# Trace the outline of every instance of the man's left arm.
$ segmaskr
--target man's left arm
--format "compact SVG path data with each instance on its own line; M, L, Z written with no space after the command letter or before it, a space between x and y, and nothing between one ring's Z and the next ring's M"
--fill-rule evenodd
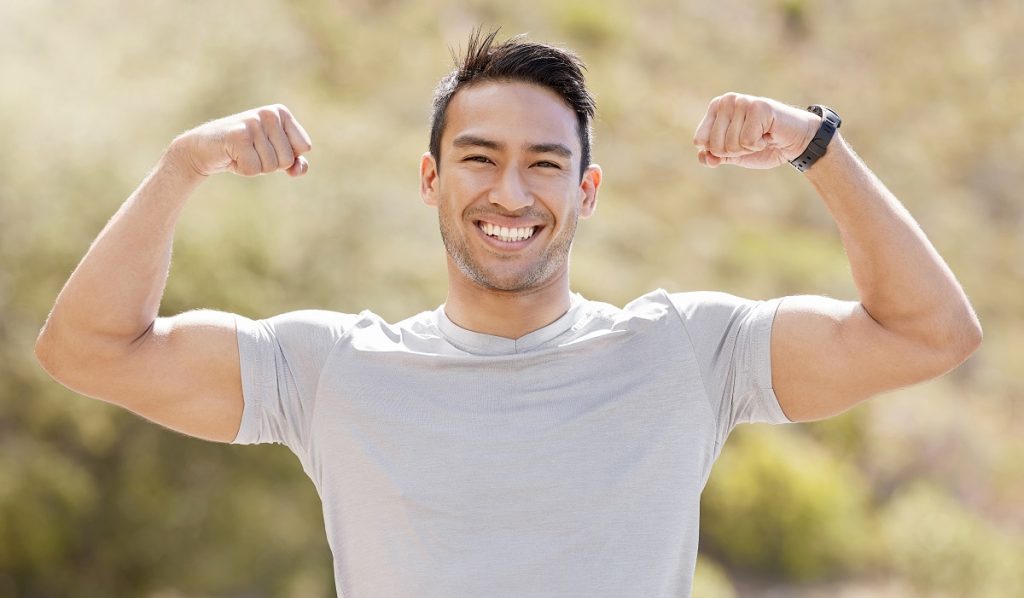
M820 296L789 296L781 302L773 324L771 346L772 384L784 413L793 421L815 420L837 414L878 393L934 378L958 366L981 344L982 332L978 319L955 276L907 210L857 156L837 130L824 155L803 174L816 189L836 223L849 260L860 302L842 301ZM763 98L728 93L713 100L694 138L700 163L713 167L724 163L753 168L771 168L788 162L802 153L822 123L819 115Z

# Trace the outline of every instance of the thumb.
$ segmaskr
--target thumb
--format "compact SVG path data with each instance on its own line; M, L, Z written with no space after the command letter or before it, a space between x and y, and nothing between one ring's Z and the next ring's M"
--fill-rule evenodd
M291 167L286 170L290 177L296 177L301 176L308 172L309 166L307 159L303 156L298 156L295 160Z
M770 134L767 133L760 136L748 143L745 147L755 153L764 150L769 146L770 140Z
M731 164L739 162L739 158L721 157L717 156L706 150L700 150L698 153L698 161L703 165L712 168L714 168L724 164Z

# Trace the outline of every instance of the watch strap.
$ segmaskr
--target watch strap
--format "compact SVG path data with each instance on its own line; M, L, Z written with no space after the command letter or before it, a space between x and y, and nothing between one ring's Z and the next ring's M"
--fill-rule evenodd
M818 130L802 154L790 162L798 171L803 172L807 170L826 153L828 146L837 130L841 125L841 119L837 113L825 106L815 104L808 107L807 110L820 116L822 120Z

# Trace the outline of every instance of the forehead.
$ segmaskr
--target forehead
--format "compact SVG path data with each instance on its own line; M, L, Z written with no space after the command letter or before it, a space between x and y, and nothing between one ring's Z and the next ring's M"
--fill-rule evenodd
M449 145L454 138L460 135L473 135L507 144L512 147L540 143L560 143L572 148L578 160L580 150L575 113L564 100L553 91L535 84L520 82L484 82L474 84L458 91L451 100L448 106L442 145Z

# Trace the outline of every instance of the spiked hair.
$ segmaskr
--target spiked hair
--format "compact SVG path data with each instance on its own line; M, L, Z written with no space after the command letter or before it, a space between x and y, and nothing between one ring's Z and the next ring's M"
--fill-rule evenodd
M479 28L471 33L464 56L460 57L453 51L455 69L439 82L434 95L429 150L440 168L440 145L446 122L446 111L451 100L460 89L485 81L510 81L531 83L550 89L563 99L576 115L578 136L581 148L580 180L591 162L591 122L595 115L596 103L586 87L583 72L586 66L572 51L540 43L527 41L521 34L498 44L493 43L498 29L484 35Z

